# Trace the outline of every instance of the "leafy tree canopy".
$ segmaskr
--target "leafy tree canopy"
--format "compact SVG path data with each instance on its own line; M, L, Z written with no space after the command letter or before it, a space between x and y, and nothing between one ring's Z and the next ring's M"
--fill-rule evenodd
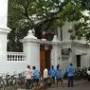
M54 30L49 32L57 32L55 31L57 26L63 27L62 26L64 25L65 21L69 21L67 22L73 21L77 21L81 18L84 17L81 11L87 9L89 9L89 5L87 5L88 0L85 0L85 3L84 0L9 0L9 9L8 13L9 11L8 20L8 25L12 30L8 37L10 39L9 46L11 42L14 43L12 42L16 43L16 40L18 43L20 38L21 39L26 35L28 30L34 28L36 32L36 36L39 38L41 38L42 31L43 31ZM84 5L85 7L85 8L83 7ZM17 43L16 46L18 46ZM10 51L10 48L9 49Z

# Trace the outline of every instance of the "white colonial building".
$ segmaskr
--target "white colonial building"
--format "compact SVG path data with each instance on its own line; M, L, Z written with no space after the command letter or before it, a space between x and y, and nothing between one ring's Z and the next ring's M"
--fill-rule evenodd
M63 34L62 32L63 36L63 39L61 47L62 45L62 49L66 50L64 49L67 48L65 49L70 48L71 50L71 52L68 58L69 59L63 60L65 59L65 55L64 58L62 55L62 62L64 63L67 62L65 63L69 62L70 63L71 62L76 66L74 67L86 68L84 67L89 67L90 65L90 47L89 42L86 41L84 37L80 40L75 40L77 39L73 40L70 40L70 33L67 31L71 28L71 24L73 26L74 23L70 23L66 22L62 29L63 29ZM67 54L66 56L68 56ZM67 64L63 64L65 65Z
M90 47L85 40L76 40L70 41L70 34L68 32L69 26L71 25L70 23L66 23L63 28L63 41L60 41L56 35L54 37L52 41L47 41L46 39L42 39L40 40L35 37L32 32L32 30L29 30L28 35L21 40L21 41L23 44L23 52L7 52L7 36L10 31L10 30L7 26L7 7L8 0L0 0L0 73L9 73L11 74L15 72L17 73L19 72L23 72L25 69L27 65L35 66L42 71L45 67L50 67L50 65L54 65L55 66L59 63L64 70L66 68L68 64L72 62L75 66L76 68L79 67L83 68L84 67L89 67L90 65ZM4 11L3 9L4 7Z

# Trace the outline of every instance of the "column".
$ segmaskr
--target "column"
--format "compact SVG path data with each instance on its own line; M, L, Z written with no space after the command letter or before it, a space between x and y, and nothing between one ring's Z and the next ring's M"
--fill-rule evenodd
M76 65L76 53L75 55L76 49L73 41L71 41L71 45L70 52L69 60L69 64L72 63L75 67Z
M23 50L25 55L26 65L36 66L39 70L40 68L40 43L38 39L33 35L32 30L29 30L28 35L22 40L23 46Z
M0 0L0 61L2 62L7 60L7 35L9 32L10 31L8 27L7 26L7 18L8 4L8 0Z
M0 29L2 27L3 28L7 28L7 20L8 12L7 14L8 10L8 0L0 0Z
M56 35L55 35L52 41L53 45L53 47L51 53L51 64L55 66L56 68L57 64L61 64L61 55L60 42L57 37Z
M7 61L7 36L10 31L10 30L7 26L7 20L8 12L7 14L8 10L8 0L0 0L0 73L4 73L9 72L7 68L8 68Z

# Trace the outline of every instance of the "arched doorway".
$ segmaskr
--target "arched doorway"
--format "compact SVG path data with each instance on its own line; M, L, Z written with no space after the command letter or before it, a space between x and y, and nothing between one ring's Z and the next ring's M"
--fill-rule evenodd
M51 56L51 50L52 46L51 45L47 45L43 44L41 45L40 46L40 66L41 74L43 72L44 68L48 68L49 69L51 65L50 54Z

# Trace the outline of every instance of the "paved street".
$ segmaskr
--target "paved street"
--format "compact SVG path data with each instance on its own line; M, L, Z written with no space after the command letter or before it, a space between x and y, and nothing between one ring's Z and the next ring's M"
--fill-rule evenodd
M32 89L35 90L90 90L90 82L89 82L86 80L81 80L79 81L75 81L74 86L75 87L67 87L67 81L64 81L64 86L62 87L54 87L46 89ZM27 90L25 89L16 89L19 90ZM8 90L9 90L9 89L8 88ZM15 90L15 89L14 88L14 90Z
M48 90L90 90L90 82L83 80L81 81L76 81L74 85L74 87L67 87L67 83L65 81L64 83L64 87L49 88Z

